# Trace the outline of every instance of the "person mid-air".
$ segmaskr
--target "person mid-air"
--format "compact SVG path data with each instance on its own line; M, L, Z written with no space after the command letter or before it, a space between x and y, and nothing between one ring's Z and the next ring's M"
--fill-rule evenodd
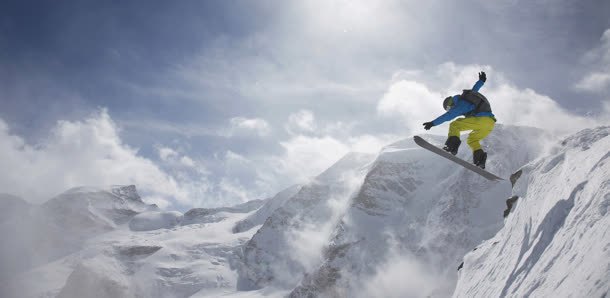
M448 136L443 149L451 154L456 155L461 142L460 137L460 131L471 131L468 137L467 142L473 152L473 160L474 164L484 169L487 157L487 153L482 150L480 141L489 135L495 125L496 120L491 108L489 101L479 91L486 81L486 76L485 72L479 72L479 79L474 85L471 90L463 90L462 95L456 95L445 98L443 106L447 112L432 121L423 123L424 128L428 131L431 127L436 126L460 116L465 116L465 118L460 118L450 123Z

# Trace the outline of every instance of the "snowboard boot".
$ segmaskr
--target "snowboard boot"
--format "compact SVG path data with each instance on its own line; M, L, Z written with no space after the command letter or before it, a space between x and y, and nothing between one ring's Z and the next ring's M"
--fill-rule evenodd
M487 155L488 154L481 149L479 149L473 152L473 161L475 165L483 169L485 169L485 166Z
M452 155L456 155L458 151L459 145L460 147L461 142L460 138L456 136L449 136L445 143L445 147L444 145L443 149L444 150L452 154Z

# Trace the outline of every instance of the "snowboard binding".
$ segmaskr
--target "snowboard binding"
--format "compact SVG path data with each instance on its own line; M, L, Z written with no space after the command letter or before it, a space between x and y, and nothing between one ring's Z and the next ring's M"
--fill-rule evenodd
M483 169L485 169L486 157L487 159L487 153L482 150L483 149L479 149L473 152L473 163L477 166Z
M461 141L459 137L455 136L449 136L445 143L445 147L444 145L443 149L444 150L452 154L452 155L456 155L458 151Z

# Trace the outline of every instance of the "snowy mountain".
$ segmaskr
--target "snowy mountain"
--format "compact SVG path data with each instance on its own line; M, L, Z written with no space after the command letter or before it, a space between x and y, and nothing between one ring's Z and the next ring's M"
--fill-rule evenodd
M342 219L335 229L321 266L310 274L302 282L291 294L292 297L314 296L381 297L395 296L403 297L405 293L379 293L377 287L364 281L379 280L388 263L408 259L417 260L417 265L426 269L428 275L436 275L439 282L429 288L418 286L414 289L402 289L411 292L411 296L449 296L456 278L455 271L461 256L483 240L492 236L500 227L504 200L511 194L510 182L491 182L442 158L420 148L411 140L405 140L384 148L376 159ZM519 153L503 155L508 148L497 148L490 148L489 170L505 177L539 153L540 148L536 146L522 146ZM499 126L489 140L491 145L502 144L502 140L510 140L522 145L527 138L540 136L542 132L532 129ZM444 137L426 136L429 141L438 144L444 142ZM471 158L469 150L463 148L459 155L465 159Z
M32 251L27 255L20 254L18 259L36 259L36 255L54 253L52 257L31 266L15 263L12 268L7 268L3 259L4 278L0 279L0 297L186 297L196 294L200 297L216 297L221 294L235 291L237 278L233 265L238 259L234 251L251 237L252 233L233 234L232 229L236 223L263 203L258 200L232 207L212 209L193 209L184 215L175 211L160 211L156 206L143 204L133 185L108 189L84 188L72 189L39 206L30 205L21 200L0 198L2 206L10 206L32 212L31 216L12 223L10 230L23 231L23 222L34 221L37 225L29 225L36 236L49 232L34 243L20 245ZM17 238L4 234L2 239L13 243ZM13 251L3 251L2 256L9 256ZM216 216L223 220L209 220L209 216Z
M33 266L55 260L80 249L82 245L87 239L114 229L118 225L125 223L133 216L139 212L157 208L152 205L146 205L139 197L134 186L117 186L107 189L88 188L82 187L69 190L53 198L41 205L31 205L16 197L0 197L0 203L3 216L0 226L0 235L1 239L7 240L7 245L3 245L0 249L0 256L4 262L0 272L0 280L17 272L29 269Z
M517 182L514 192L519 198L512 214L508 217L502 230L466 255L454 297L606 297L610 289L610 218L608 214L610 206L610 126L582 131L564 140L547 156L529 164L523 168L523 175Z
M506 178L521 169L523 173L513 186L510 181L490 182L415 145L411 138L386 146L376 155L350 153L308 183L285 189L272 198L221 208L195 208L185 213L162 210L142 202L133 186L106 189L78 188L70 190L41 205L32 205L14 196L0 195L0 235L9 245L0 247L1 272L0 297L83 297L83 293L93 293L98 297L446 297L551 296L602 296L609 290L608 234L610 127L585 130L566 139L548 153L551 137L539 129L498 125L484 143L489 152L488 170ZM506 198L520 196L507 218L503 217ZM442 144L444 137L423 135L431 143ZM469 160L471 152L464 145L458 155Z

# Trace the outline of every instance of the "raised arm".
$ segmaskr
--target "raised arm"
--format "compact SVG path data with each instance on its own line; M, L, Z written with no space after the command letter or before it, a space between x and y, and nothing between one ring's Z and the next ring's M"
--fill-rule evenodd
M485 72L480 72L479 75L479 79L474 85L472 88L473 91L477 91L477 93L482 86L483 86L486 81L486 76Z

